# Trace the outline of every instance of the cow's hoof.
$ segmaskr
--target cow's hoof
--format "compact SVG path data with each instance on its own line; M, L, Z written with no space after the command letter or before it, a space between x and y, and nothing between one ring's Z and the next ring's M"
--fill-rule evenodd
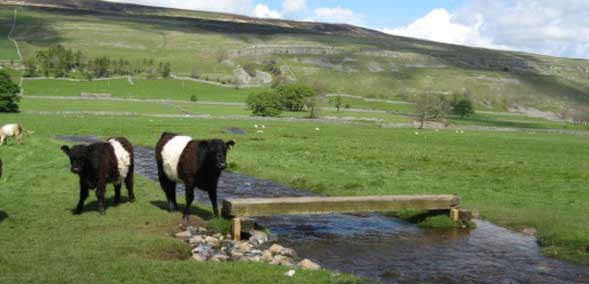
M105 210L101 210L100 212L99 210L99 214L102 216L106 215L105 214Z
M135 197L130 197L129 200L129 202L133 203L134 201L135 203Z

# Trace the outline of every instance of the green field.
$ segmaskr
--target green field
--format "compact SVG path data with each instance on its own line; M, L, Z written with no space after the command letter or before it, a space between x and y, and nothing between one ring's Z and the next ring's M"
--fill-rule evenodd
M289 268L262 264L240 263L199 263L191 260L189 246L172 237L181 221L180 213L171 214L157 206L165 197L157 184L142 177L136 177L136 189L137 203L126 203L126 193L123 189L123 204L113 207L111 186L107 192L107 216L98 216L94 194L88 199L85 213L80 216L72 215L71 210L75 205L78 194L77 178L69 172L69 161L59 148L64 142L51 139L57 133L81 133L87 130L99 135L125 134L131 122L137 131L131 139L136 139L140 136L147 138L164 128L172 130L177 122L191 128L187 121L167 120L154 131L149 121L124 118L107 118L98 120L92 117L60 116L1 115L0 121L21 121L36 134L25 137L25 145L11 144L0 148L0 155L4 161L4 174L0 182L0 242L2 246L0 257L0 283L7 283L205 283L345 283L354 281L350 276L335 276L329 271L309 272L299 270L293 278L283 275ZM205 212L202 218L208 218L210 206L202 206L200 212ZM138 127L138 123L145 123L145 127Z
M142 79L132 79L133 85L126 79L117 79L113 80L79 81L53 80L25 80L23 87L26 95L45 96L80 96L81 92L94 93L108 93L115 97L127 98L150 99L190 100L191 96L196 95L200 101L243 102L249 93L262 90L257 88L251 88L239 89L223 87L205 83L167 79L154 80Z
M233 170L328 195L451 193L460 195L466 208L480 211L483 217L498 224L518 229L525 227L537 227L539 240L547 254L587 264L589 260L586 249L589 242L588 203L589 193L584 185L589 176L584 165L589 158L585 136L516 132L469 131L459 135L452 130L422 130L417 136L412 129L388 129L365 125L341 125L264 121L264 133L257 133L253 125L256 121L175 119L169 118L112 117L106 116L96 119L91 116L2 115L2 121L22 121L28 129L36 131L31 138L43 143L56 133L109 136L123 135L140 145L152 146L161 132L166 130L189 134L195 137L216 137L237 139L239 145L228 156ZM17 194L25 189L27 194L37 187L53 192L59 182L45 179L43 172L54 168L60 157L58 153L37 164L13 152L28 146L9 146L0 149L7 166L18 161L21 166L7 170L3 194L15 195L1 200L31 200ZM21 212L13 202L0 205L7 214L16 218ZM236 136L224 131L230 127L240 127L247 131L246 135ZM56 200L69 206L75 199L75 193ZM13 178L26 169L30 179L17 181ZM45 165L33 174L29 165ZM69 192L76 192L72 176ZM67 215L62 204L57 213ZM62 170L67 171L64 160ZM6 226L6 220L0 226Z
M195 70L201 78L214 80L231 78L235 64L252 64L259 70L271 59L297 81L310 84L321 81L330 93L342 93L372 98L409 102L415 94L432 88L437 94L470 91L477 110L489 110L497 113L478 112L467 118L448 116L449 129L418 129L406 128L413 120L414 105L343 97L344 108L337 113L328 99L323 102L320 120L304 119L308 112L283 112L278 119L255 118L243 104L250 93L264 91L268 87L240 89L173 79L124 79L81 81L51 80L24 80L20 114L0 114L0 124L19 122L34 133L26 135L24 145L16 145L13 140L0 148L4 169L0 182L0 283L355 283L359 279L325 270L314 272L298 271L293 278L283 275L289 268L252 263L201 263L190 260L190 247L172 237L182 219L179 213L170 214L158 205L166 199L157 183L137 175L136 202L113 206L113 190L107 190L107 215L98 216L95 196L88 197L87 210L81 217L70 214L78 198L77 178L68 171L68 160L58 147L66 142L56 140L55 135L127 136L135 145L153 147L163 130L182 133L198 138L236 139L237 144L228 155L230 170L330 196L396 194L458 194L464 208L479 211L484 219L517 231L536 227L538 242L546 255L589 266L589 196L587 163L589 159L588 127L503 112L513 104L558 112L566 105L589 105L587 78L571 70L577 65L589 67L589 61L462 47L394 37L362 36L335 32L329 36L301 25L291 29L260 19L254 25L237 16L170 10L126 10L116 14L105 11L20 7L15 34L25 58L57 42L93 57L106 55L138 62L146 58L172 62L173 72L186 77ZM272 53L257 55L227 55L230 64L218 62L218 52L244 51L255 45L286 46L319 46L341 50L339 54ZM227 222L210 217L210 204L196 204L200 212L195 221L212 229L227 226ZM514 71L508 63L522 59L532 66L561 66L562 72ZM12 22L13 6L0 5L0 35L7 34ZM0 36L0 60L17 59L14 44ZM110 93L115 100L78 100L81 93ZM508 64L499 70L477 66L494 59ZM3 66L16 82L22 73ZM231 134L227 128L243 128L245 135ZM366 54L385 50L395 53L389 56ZM506 128L511 131L477 130L488 127ZM212 116L206 119L188 118L186 114ZM74 1L73 5L84 5L93 1ZM580 135L558 134L579 131ZM85 115L80 112L104 112ZM195 95L199 102L189 102Z
M142 114L181 114L181 112L169 105L161 103L141 102L115 101L85 100L62 100L50 99L24 98L20 104L21 110L27 111L50 112L71 112L78 111L101 112L122 112Z

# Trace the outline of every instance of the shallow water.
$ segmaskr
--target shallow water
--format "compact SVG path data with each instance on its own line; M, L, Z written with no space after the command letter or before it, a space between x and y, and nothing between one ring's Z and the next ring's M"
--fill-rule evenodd
M258 222L276 234L280 243L295 249L301 257L310 258L327 268L387 283L531 283L548 284L571 283L589 283L589 267L574 265L544 257L540 253L535 238L508 230L485 221L476 221L478 227L474 230L438 230L422 229L401 220L376 214L330 214L306 216L302 215L258 218ZM219 183L219 200L230 197L255 197L306 196L314 194L271 182L235 173L224 172ZM153 149L135 146L136 172L157 181L157 173ZM58 138L75 142L93 142L99 140L94 137L59 136ZM209 204L208 194L197 189L196 198L201 202ZM166 199L162 192L162 200Z

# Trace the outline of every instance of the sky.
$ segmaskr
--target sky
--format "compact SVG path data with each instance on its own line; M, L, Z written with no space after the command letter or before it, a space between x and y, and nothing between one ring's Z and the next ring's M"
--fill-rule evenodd
M589 0L415 0L411 1L387 0L204 0L108 0L114 2L123 2L165 7L233 13L256 17L352 24L377 30L392 34L462 45L500 49L524 51L548 55L589 59Z

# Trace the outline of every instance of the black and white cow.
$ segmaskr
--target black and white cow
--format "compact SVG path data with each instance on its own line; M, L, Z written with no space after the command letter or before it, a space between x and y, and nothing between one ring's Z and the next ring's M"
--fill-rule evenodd
M178 209L176 201L176 183L184 183L186 190L186 204L183 214L184 221L188 222L190 214L190 208L194 198L194 188L196 187L207 192L211 202L215 216L218 216L217 193L217 187L219 178L223 169L227 168L226 156L228 149L235 145L234 141L225 142L219 139L205 140L194 140L190 137L171 133L164 132L161 136L156 146L155 151L159 180L162 188L166 195L170 211L174 211Z
M98 201L98 207L100 214L105 214L105 195L106 185L110 183L114 184L115 192L115 202L119 204L121 193L121 184L124 182L128 192L129 201L133 202L135 198L133 190L134 163L133 146L126 138L120 137L115 138L110 138L105 142L99 142L87 145L76 145L71 148L65 145L61 147L62 151L67 154L70 160L71 169L72 173L79 175L80 194L79 201L75 210L75 214L81 214L83 209L84 202L88 196L89 189L96 189L96 194Z

